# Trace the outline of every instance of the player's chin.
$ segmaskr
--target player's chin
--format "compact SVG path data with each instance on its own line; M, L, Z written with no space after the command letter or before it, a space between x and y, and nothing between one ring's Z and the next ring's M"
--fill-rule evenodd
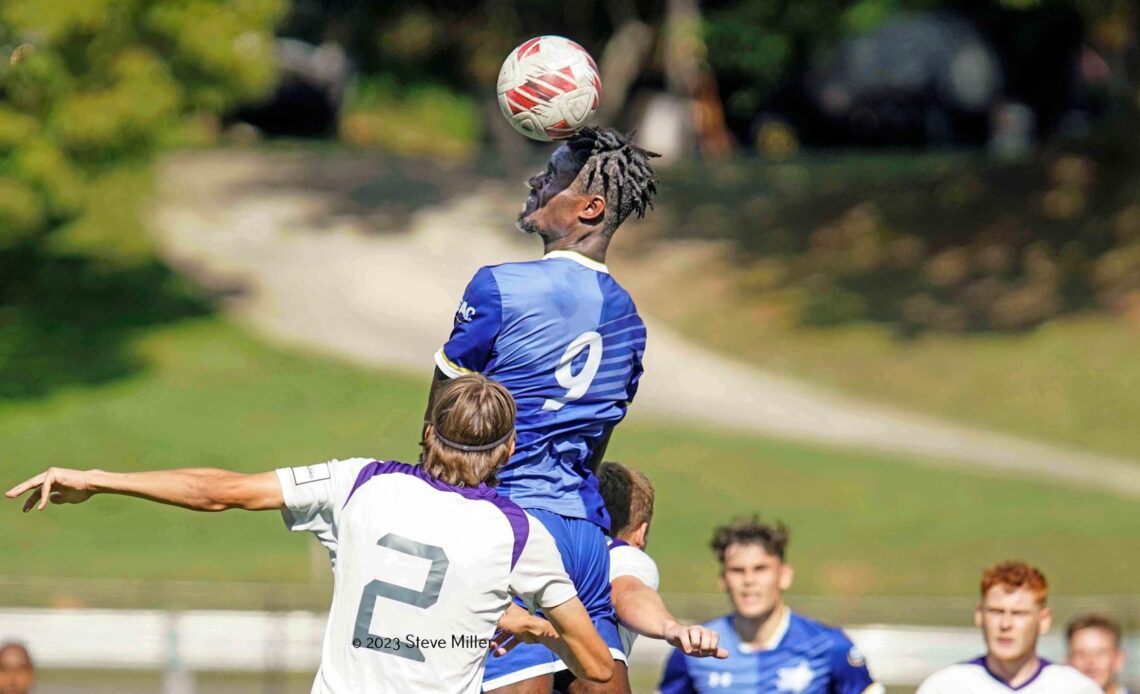
M516 227L521 233L528 234L539 234L541 230L537 223L534 220L528 213L524 212L517 217Z

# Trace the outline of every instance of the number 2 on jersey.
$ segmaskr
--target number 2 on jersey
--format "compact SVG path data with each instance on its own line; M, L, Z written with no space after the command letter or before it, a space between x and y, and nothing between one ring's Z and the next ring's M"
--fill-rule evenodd
M381 580L372 580L364 588L354 630L354 645L419 662L425 662L424 655L420 649L411 644L404 645L397 639L381 637L370 633L373 614L378 598L385 598L423 609L429 608L438 601L441 589L449 564L446 554L441 547L426 544L389 532L381 538L377 544L395 551L415 557L430 560L431 564L423 588L418 591Z
M603 344L601 335L593 330L580 335L572 341L563 354L555 369L555 376L560 386L567 389L567 393L562 397L546 399L542 407L543 411L557 411L569 402L579 399L585 395L598 372L602 358ZM573 374L573 362L585 349L587 353L586 362L577 374Z

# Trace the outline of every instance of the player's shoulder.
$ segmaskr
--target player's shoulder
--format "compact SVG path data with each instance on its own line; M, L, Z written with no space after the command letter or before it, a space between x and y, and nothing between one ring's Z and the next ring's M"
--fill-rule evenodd
M641 549L624 543L612 542L609 549L610 561L610 573L611 581L623 576L631 576L638 579L656 591L660 583L659 571L656 563L651 556Z
M979 673L984 672L984 668L977 660L952 664L934 672L925 679L919 691L925 691L941 692L944 688L947 692L956 687L960 687L967 683L976 679Z
M476 272L469 284L484 296L497 294L500 298L522 294L532 296L537 292L541 293L542 288L552 284L548 281L551 267L548 263L544 264L542 260L529 260L482 266Z
M790 615L789 622L789 632L801 638L821 639L827 642L834 648L850 648L852 643L849 638L841 628L827 624L821 621L810 618L793 611Z
M1059 692L1071 692L1075 694L1090 694L1101 691L1093 681L1076 669L1068 665L1057 663L1047 662L1042 669L1041 675L1048 678L1047 682L1052 690Z
M732 615L730 614L714 618L702 623L702 626L714 631L723 636L730 633L734 633L732 623Z

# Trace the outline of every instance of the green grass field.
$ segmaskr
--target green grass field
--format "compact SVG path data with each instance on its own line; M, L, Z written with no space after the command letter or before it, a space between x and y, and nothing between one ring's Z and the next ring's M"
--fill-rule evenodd
M718 434L664 422L620 428L611 446L612 457L647 470L658 486L658 506L651 548L661 564L664 591L716 591L715 568L706 544L712 526L735 514L755 511L786 521L794 531L791 558L799 568L798 591L816 594L970 594L982 565L1007 556L1025 556L1047 567L1059 591L1067 593L1120 593L1134 590L1137 556L1121 550L1140 536L1140 517L1130 502L1021 481L961 474L883 457ZM217 317L148 330L133 346L144 369L112 383L63 390L35 400L9 401L0 406L0 450L5 488L49 465L126 470L174 466L213 466L253 471L359 454L410 459L414 454L428 378L362 371L330 360L296 355L266 347ZM287 535L275 513L197 514L128 498L97 497L83 507L51 507L47 512L22 514L16 501L0 508L0 551L8 574L304 582L309 577L307 538Z
M698 305L670 321L680 332L713 348L756 365L812 381L862 397L990 429L1069 446L1140 460L1140 436L1135 435L1140 409L1140 329L1110 318L1090 316L1061 318L1026 334L953 336L932 334L909 342L893 338L882 326L858 325L827 329L792 327L771 318L772 308L744 302L714 313ZM739 315L757 315L756 321L741 323ZM665 300L647 302L651 309Z

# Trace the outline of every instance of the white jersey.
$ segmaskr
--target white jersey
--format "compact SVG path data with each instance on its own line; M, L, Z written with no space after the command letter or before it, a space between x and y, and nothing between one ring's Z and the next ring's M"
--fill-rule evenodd
M610 558L610 583L620 577L629 576L636 578L654 591L658 590L660 581L658 568L654 560L642 550L619 540L610 542L609 554ZM628 657L634 641L638 635L619 623L619 631L623 650Z
M989 671L982 657L969 662L953 665L938 671L926 679L918 689L917 694L1008 694L1015 691L1019 694L1103 694L1102 690L1092 681L1072 667L1051 663L1043 659L1036 674L1026 683L1014 689Z
M401 692L479 693L484 661L497 621L511 603L510 590L537 608L552 608L577 596L552 537L541 524L491 488L454 488L430 477L421 467L358 458L276 470L286 505L282 513L289 530L312 532L330 552L334 575L334 592L313 694L357 694Z

